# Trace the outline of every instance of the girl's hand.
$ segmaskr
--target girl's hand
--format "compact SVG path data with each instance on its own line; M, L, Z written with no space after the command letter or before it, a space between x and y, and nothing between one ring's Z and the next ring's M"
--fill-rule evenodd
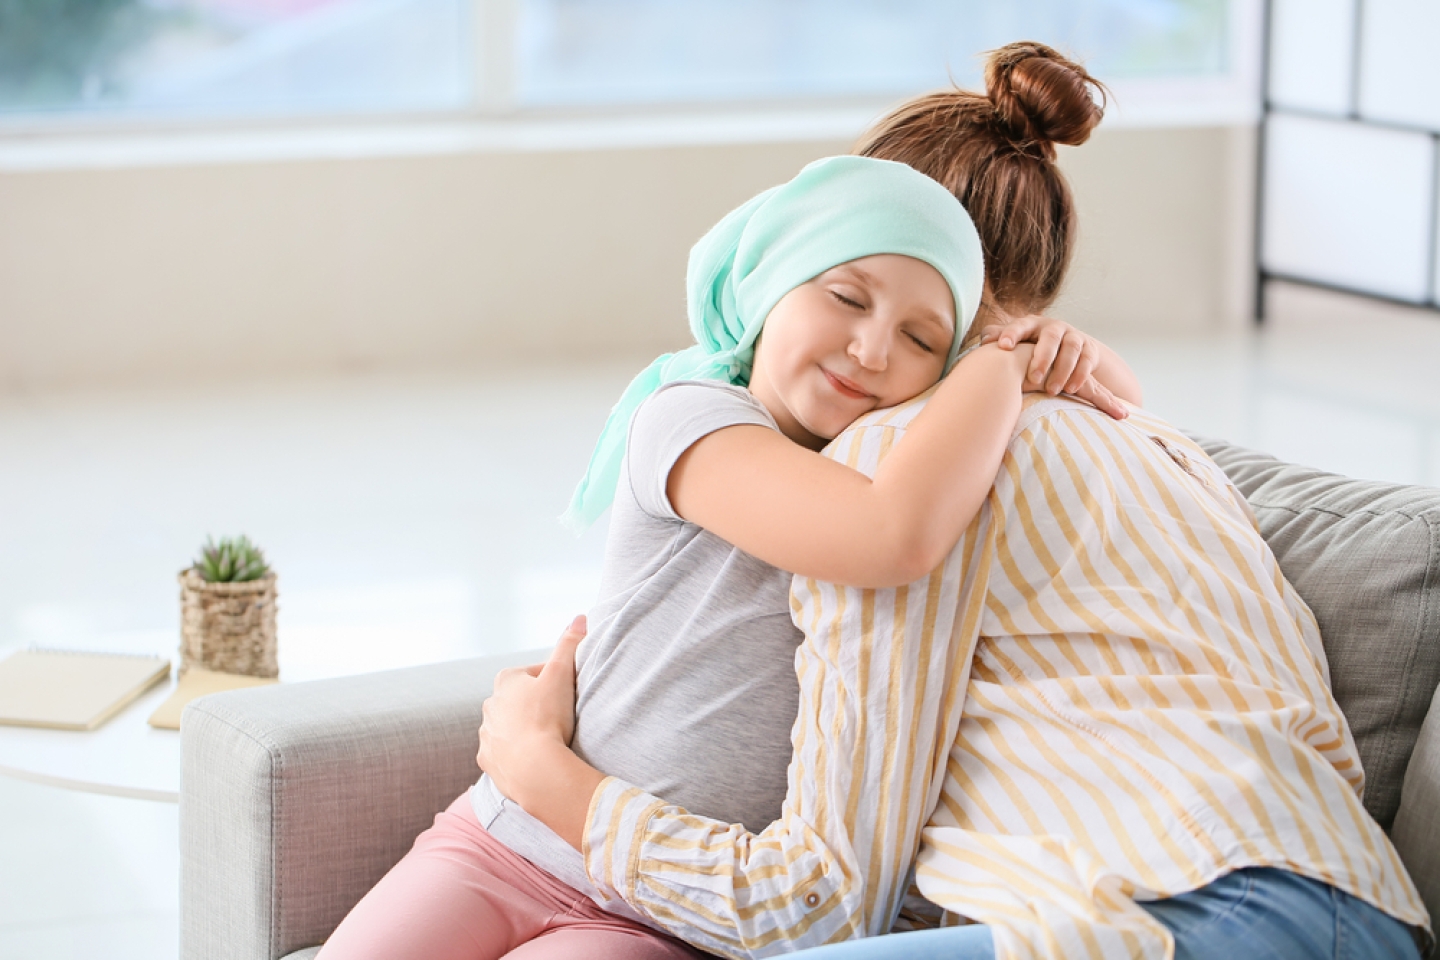
M1031 315L1012 320L1009 324L987 326L982 332L982 343L996 342L1002 349L1011 350L1021 342L1031 342L1036 345L1026 381L1038 385L1043 384L1045 392L1053 396L1063 392L1076 394L1085 380L1093 374L1101 359L1099 342L1065 322L1041 315Z
M1078 389L1065 391L1072 396L1086 402L1115 419L1122 420L1129 416L1129 408L1107 388L1092 376L1087 378Z
M1116 419L1125 419L1130 411L1094 374L1103 359L1101 343L1063 321L1041 315L1029 315L1002 325L987 326L982 331L981 343L995 343L1001 349L1014 351L1020 343L1033 343L1034 347L1024 385L1025 392L1044 392L1052 396L1064 392L1087 402Z
M545 765L536 762L537 757L567 749L573 735L575 714L575 650L586 633L586 619L580 615L566 628L547 663L501 671L496 677L493 695L483 703L483 721L479 731L478 767L490 775L502 793L528 810L526 799L544 790Z

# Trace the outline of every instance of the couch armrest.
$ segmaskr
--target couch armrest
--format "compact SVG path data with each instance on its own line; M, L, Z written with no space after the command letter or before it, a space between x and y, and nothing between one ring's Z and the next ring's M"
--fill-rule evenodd
M481 706L499 669L543 660L545 651L522 652L315 682L256 688L208 696L188 706L183 715L180 808L181 882L181 954L184 960L272 960L323 941L358 899L408 850L415 836L479 776L474 759Z
M1401 801L1392 832L1392 839L1430 912L1433 923L1440 922L1440 691L1436 691L1407 768L1402 791Z

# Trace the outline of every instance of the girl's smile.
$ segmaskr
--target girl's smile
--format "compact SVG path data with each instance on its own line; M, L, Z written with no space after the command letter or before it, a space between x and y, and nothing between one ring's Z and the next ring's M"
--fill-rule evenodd
M855 399L862 399L871 398L870 394L865 391L852 381L822 367L820 369L832 386L843 396Z

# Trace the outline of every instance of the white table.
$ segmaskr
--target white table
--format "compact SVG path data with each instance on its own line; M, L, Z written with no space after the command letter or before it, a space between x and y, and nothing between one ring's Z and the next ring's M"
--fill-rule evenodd
M324 596L294 593L284 600L278 657L281 682L290 684L544 646L557 635L576 610L584 610L593 598L598 572L584 567L579 574L548 571L529 598L522 588L513 627L503 633L516 645L497 645L491 635L483 642L469 623L470 610L450 581L386 591L370 586ZM0 725L0 773L53 787L178 804L181 755L179 731L149 728L146 720L175 687L173 679L157 685L95 731L69 731ZM111 652L158 655L176 660L178 637L165 630L86 635L42 645ZM21 646L0 644L0 660Z
M76 731L8 726L0 726L0 773L41 784L110 795L173 803L179 800L180 742L179 731L150 728L146 720L174 688L173 678L157 685L95 731Z
M56 787L161 802L178 803L181 759L180 732L151 728L146 720L174 689L173 677L155 686L95 731L73 731L0 725L0 774ZM471 649L448 630L427 644L423 627L404 625L371 632L368 657L363 633L346 627L293 631L288 648L282 641L279 659L282 682L293 683L480 655L486 651ZM174 657L172 644L145 646L118 642L93 644L91 648ZM9 651L0 649L0 659Z

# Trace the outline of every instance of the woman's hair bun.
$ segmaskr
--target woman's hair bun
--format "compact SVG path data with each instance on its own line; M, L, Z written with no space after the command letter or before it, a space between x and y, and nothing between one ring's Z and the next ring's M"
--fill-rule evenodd
M1048 155L1053 156L1052 143L1075 145L1085 142L1103 115L1106 89L1079 65L1046 45L1033 42L1021 42L1007 45L988 53L985 66L985 86L1001 128L1012 140L1038 146Z

